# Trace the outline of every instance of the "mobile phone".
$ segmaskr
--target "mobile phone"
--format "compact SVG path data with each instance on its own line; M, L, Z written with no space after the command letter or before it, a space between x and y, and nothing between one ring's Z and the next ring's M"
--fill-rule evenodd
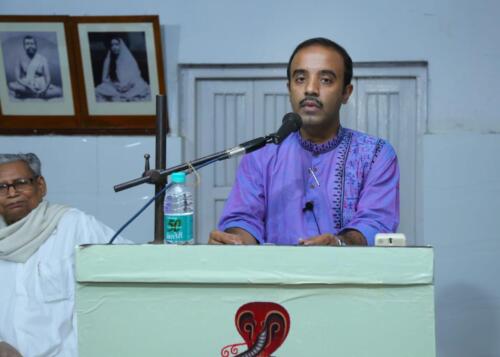
M400 247L402 246L406 246L406 238L404 234L402 233L377 233L375 236L375 246L382 246L386 247L391 246L396 246Z

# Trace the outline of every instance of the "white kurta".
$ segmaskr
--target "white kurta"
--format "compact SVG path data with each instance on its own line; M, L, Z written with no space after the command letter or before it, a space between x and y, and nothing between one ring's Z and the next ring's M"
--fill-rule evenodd
M76 319L74 313L74 292L75 288L74 267L74 248L80 244L107 243L114 233L114 231L91 216L76 209L70 209L64 215L52 234L26 263L17 263L0 260L0 339L14 346L24 357L47 356L78 356L77 347ZM116 239L117 244L125 241Z

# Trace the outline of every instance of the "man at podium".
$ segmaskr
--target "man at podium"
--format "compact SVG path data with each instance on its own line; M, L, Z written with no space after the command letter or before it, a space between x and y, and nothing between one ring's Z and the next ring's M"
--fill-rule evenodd
M399 170L396 153L391 145L385 140L343 127L340 123L340 107L347 103L353 90L352 80L352 60L344 48L329 39L313 38L300 43L291 55L287 68L288 88L293 110L301 116L303 123L299 132L293 133L278 146L270 145L243 157L237 172L236 179L220 220L218 228L210 233L209 244L345 245L373 245L375 234L381 232L395 232L399 223Z

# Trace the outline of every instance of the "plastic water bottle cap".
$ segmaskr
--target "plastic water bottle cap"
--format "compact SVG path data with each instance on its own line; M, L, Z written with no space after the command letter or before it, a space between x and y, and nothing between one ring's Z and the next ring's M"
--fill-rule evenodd
M175 183L185 183L186 181L186 174L183 172L176 172L171 175L171 181Z

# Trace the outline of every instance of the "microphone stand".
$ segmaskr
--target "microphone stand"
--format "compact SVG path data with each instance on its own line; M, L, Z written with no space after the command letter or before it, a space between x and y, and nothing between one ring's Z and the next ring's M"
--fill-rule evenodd
M157 114L156 121L155 156L157 169L162 169L166 168L166 136L168 132L168 126L167 95L158 95L156 103L156 112ZM153 243L158 244L163 243L164 235L163 210L164 200L164 195L160 194L160 193L165 185L164 181L157 180L155 183L155 202L154 225L154 239ZM149 169L149 162L147 161L144 174L146 174Z
M188 174L192 172L193 168L198 169L214 162L224 160L241 153L248 153L256 150L268 144L273 142L273 135L254 139L240 145L240 147L222 151L212 154L165 169L149 170L144 173L141 177L115 185L113 191L118 192L124 190L146 183L151 183L155 184L158 182L164 183L169 175L175 172L184 171ZM252 146L245 149L244 145L248 144Z
M118 184L114 186L114 191L119 192L146 183L155 184L155 196L162 190L166 183L169 175L175 172L185 171L187 174L217 161L224 160L237 155L254 151L261 148L267 144L276 142L276 136L273 134L251 140L231 149L222 151L212 154L165 169L162 169L162 163L158 164L158 156L164 154L158 153L159 147L165 149L164 140L159 139L157 133L156 149L157 147L157 165L160 169L149 170L149 155L145 154L146 162L145 171L141 177L122 183ZM163 208L164 196L162 195L155 200L155 237L152 243L157 244L163 244L164 239ZM157 120L163 120L158 118L164 116L159 114ZM157 130L159 132L166 130ZM164 161L166 157L162 156Z

